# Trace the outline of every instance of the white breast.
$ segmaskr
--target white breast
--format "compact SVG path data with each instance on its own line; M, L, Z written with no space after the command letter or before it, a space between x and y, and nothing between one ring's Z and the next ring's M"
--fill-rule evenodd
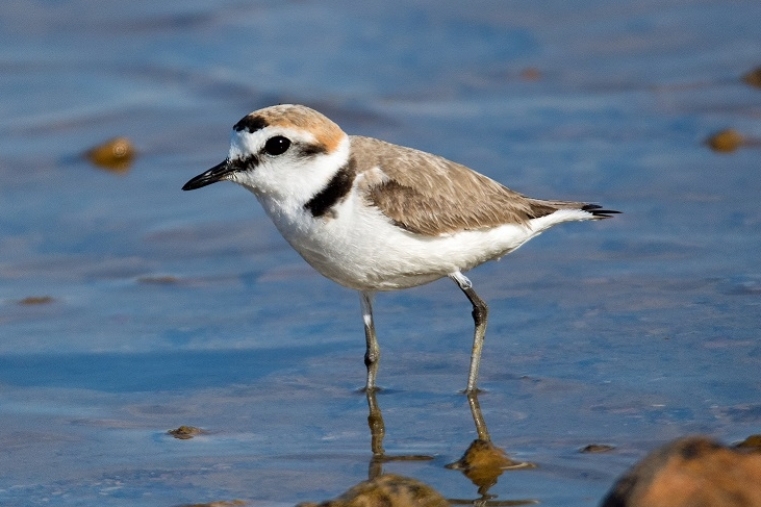
M355 187L347 198L334 208L333 214L315 219L303 206L287 205L258 196L261 203L283 236L306 261L322 274L340 284L358 290L390 290L411 287L430 282L456 271L465 271L489 260L500 257L519 247L540 231L525 226L507 225L484 231L464 231L459 233L434 237L413 234L393 224L377 208L368 206Z

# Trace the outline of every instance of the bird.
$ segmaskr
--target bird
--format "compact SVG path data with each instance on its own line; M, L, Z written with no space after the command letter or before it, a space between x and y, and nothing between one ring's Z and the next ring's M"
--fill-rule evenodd
M606 219L620 212L593 203L534 199L521 194L465 166L436 155L365 136L347 135L335 122L312 108L296 104L278 104L251 112L233 125L227 157L220 163L186 182L182 189L188 192L223 180L237 183L252 192L285 240L319 273L339 284L359 292L366 346L364 360L367 371L365 392L376 391L380 351L373 318L373 301L376 293L411 288L446 277L454 281L472 305L474 333L465 394L478 393L477 383L489 309L463 272L510 253L551 226L566 222Z

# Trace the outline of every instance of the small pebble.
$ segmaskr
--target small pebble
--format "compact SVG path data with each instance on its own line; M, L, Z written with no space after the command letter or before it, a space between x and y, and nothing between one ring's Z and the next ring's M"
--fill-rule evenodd
M126 172L130 167L136 154L134 147L129 139L125 137L115 137L87 151L85 155L90 162L98 167L116 172Z
M534 67L527 67L521 71L520 75L523 80L530 81L537 81L542 79L542 74L540 70Z
M615 446L604 444L589 444L580 450L581 453L601 453L610 452L615 450Z
M179 280L177 277L170 275L159 275L155 276L145 276L137 278L138 283L147 284L153 284L162 285L175 284L179 282Z
M745 140L742 134L733 129L727 129L716 133L709 137L706 142L711 149L717 152L728 153L736 150L744 144Z
M49 304L55 301L53 297L47 296L30 296L18 301L18 304L23 305L40 305Z
M183 425L176 429L170 430L167 433L175 438L180 439L190 439L196 436L201 435L207 432L199 428L190 426Z
M749 85L757 88L761 88L761 67L758 67L745 74L742 78L745 83Z

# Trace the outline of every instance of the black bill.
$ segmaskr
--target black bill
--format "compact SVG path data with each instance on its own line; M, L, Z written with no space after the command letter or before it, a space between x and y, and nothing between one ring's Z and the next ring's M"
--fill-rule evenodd
M226 160L188 181L182 188L182 190L186 191L200 188L225 179L228 175L234 171L234 166Z

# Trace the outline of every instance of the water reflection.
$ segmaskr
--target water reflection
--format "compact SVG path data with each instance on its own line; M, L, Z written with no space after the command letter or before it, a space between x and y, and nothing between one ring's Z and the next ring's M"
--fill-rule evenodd
M301 503L296 507L362 507L373 506L398 507L445 507L450 504L440 493L428 485L416 479L399 475L383 473L383 464L392 461L425 461L434 459L429 455L387 455L383 447L383 441L385 434L385 425L381 411L377 402L376 389L365 389L368 406L368 424L371 435L371 456L368 472L368 480L360 482L335 499L319 503L307 502Z
M368 408L368 425L370 429L372 454L368 471L368 480L356 485L335 499L319 503L300 503L298 507L362 507L380 505L388 507L442 507L450 505L511 506L537 504L537 499L495 500L497 495L489 494L489 489L494 486L504 471L531 468L535 467L532 463L515 461L509 458L506 452L492 443L480 407L477 394L468 395L470 408L478 436L470 445L460 460L447 466L448 469L459 470L476 485L478 496L472 499L446 499L432 487L414 478L383 473L383 464L393 461L425 461L435 459L430 455L413 454L405 455L387 455L383 447L383 440L385 436L385 426L381 410L376 397L376 390L366 390Z
M495 506L520 505L538 503L537 499L496 501L496 495L489 494L489 489L495 485L502 473L508 470L535 468L534 463L511 460L505 451L492 443L480 406L477 393L468 394L468 400L478 437L471 444L459 460L446 466L449 469L461 471L477 488L478 498L471 500L449 500L453 504L468 505L473 504Z
M383 464L392 461L423 461L432 460L434 457L430 455L387 455L383 447L383 440L385 436L385 425L381 411L377 401L376 394L377 390L366 390L365 393L367 398L368 408L368 424L371 434L371 447L372 457L370 461L368 473L368 479L373 480L383 475Z

